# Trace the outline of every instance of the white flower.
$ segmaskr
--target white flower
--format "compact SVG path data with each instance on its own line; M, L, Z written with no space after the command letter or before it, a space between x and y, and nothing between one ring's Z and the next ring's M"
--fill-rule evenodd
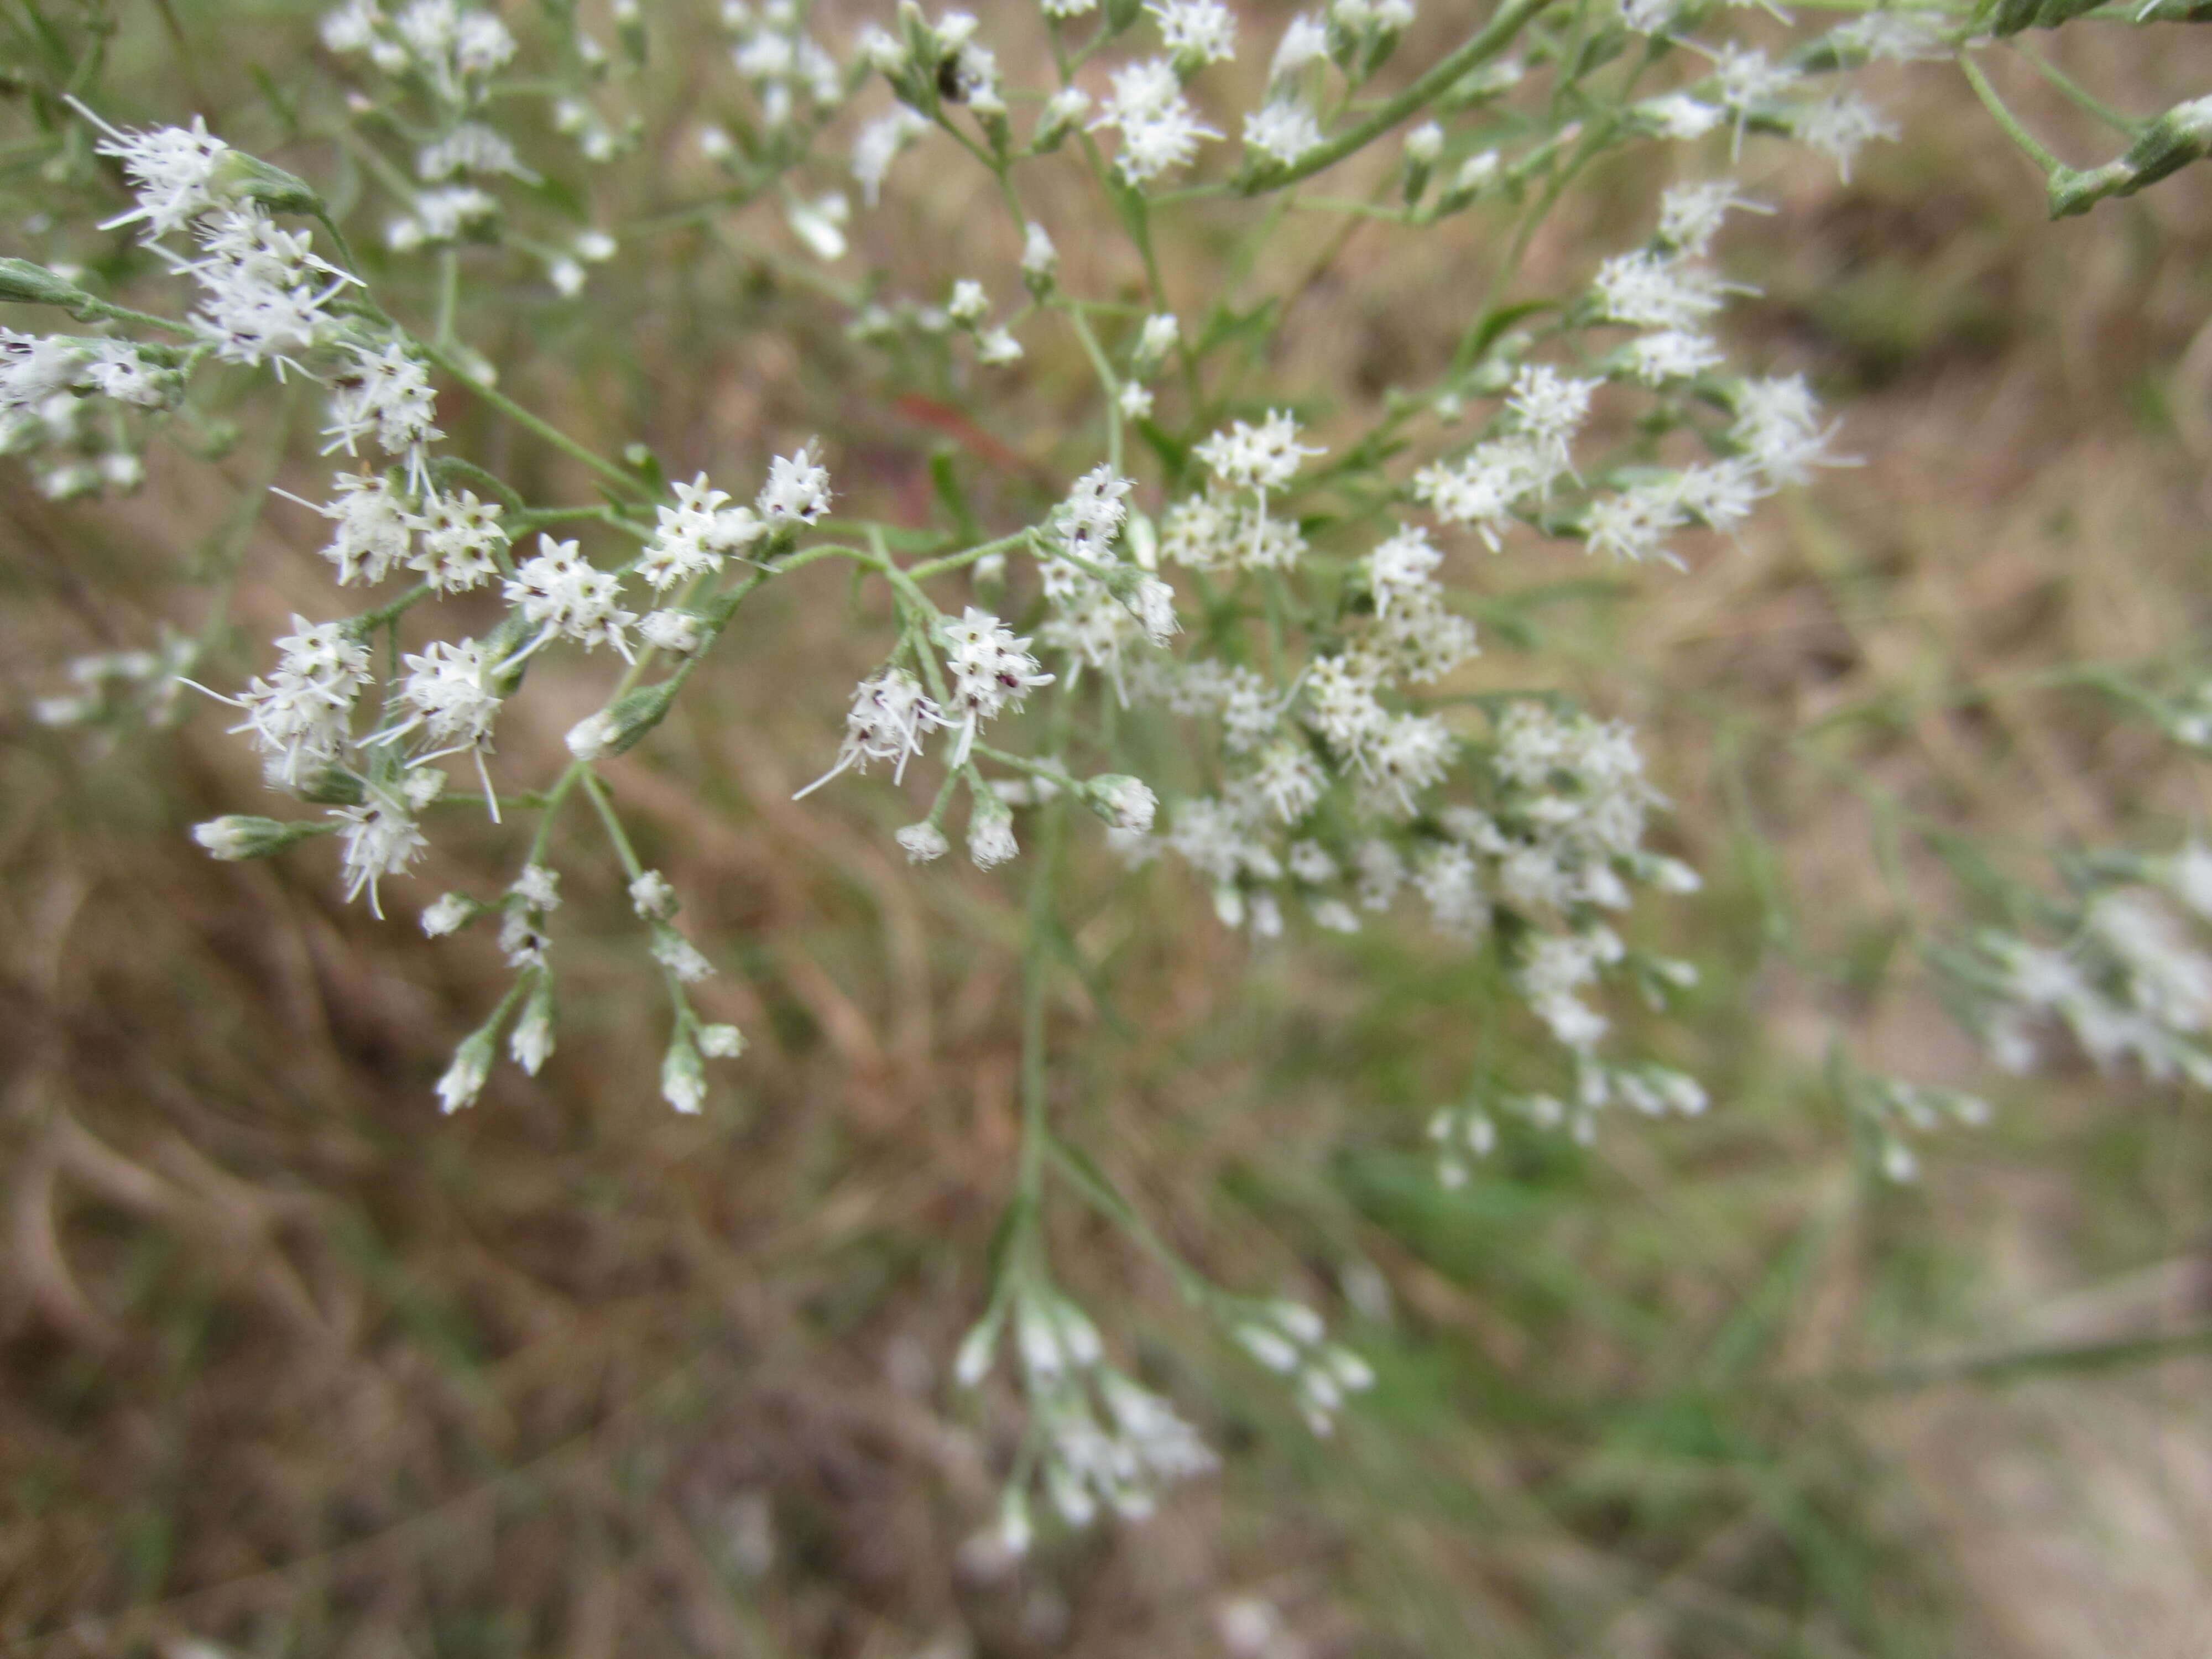
M386 453L408 455L411 471L420 471L422 447L444 435L431 423L436 407L425 367L395 340L379 352L355 346L356 364L335 379L325 435L331 440L324 453L341 447L352 455L359 439L372 435Z
M1247 114L1242 132L1245 144L1277 164L1290 167L1323 143L1323 135L1316 119L1303 103L1292 99L1272 99L1260 108Z
M683 982L692 983L712 975L714 970L712 963L684 935L664 923L654 927L650 950L655 960Z
M488 747L501 702L488 684L490 665L483 642L467 639L457 643L433 641L422 653L409 653L403 659L409 672L395 701L410 713L404 721L386 729L386 737L397 737L417 725L422 726L432 746L439 751Z
M1281 37L1269 69L1270 83L1293 78L1310 64L1326 60L1328 54L1328 33L1322 21L1311 14L1301 14L1292 18Z
M1426 532L1417 526L1403 529L1377 545L1367 557L1370 581L1378 615L1387 616L1395 602L1401 608L1425 599L1437 590L1433 575L1443 557Z
M1158 313L1148 316L1140 331L1135 358L1142 372L1149 372L1164 362L1176 346L1179 337L1179 323L1172 313Z
M325 339L331 322L324 307L354 279L312 253L310 233L283 231L258 209L229 210L202 220L196 228L204 252L203 258L179 266L198 283L204 293L191 320L224 360L253 366L274 359L280 375L291 351L307 351Z
M1622 349L1628 373L1641 384L1656 387L1669 380L1691 379L1724 364L1725 356L1711 337L1687 330L1672 329L1637 337Z
M1118 69L1112 77L1112 92L1093 127L1119 127L1122 141L1115 163L1126 183L1140 185L1162 173L1188 164L1194 156L1200 138L1218 138L1219 133L1200 124L1184 96L1174 67L1167 58L1154 58Z
M1601 380L1565 378L1548 365L1523 365L1516 374L1509 396L1507 408L1519 430L1527 434L1545 466L1565 471L1573 436L1587 416L1593 392L1602 384Z
M441 140L419 149L416 157L416 176L425 182L436 183L459 173L507 174L532 183L537 176L521 163L510 141L494 129L476 122L463 122Z
M1673 481L1673 499L1684 513L1713 528L1728 533L1748 517L1755 506L1770 490L1752 462L1739 457L1686 469Z
M642 920L666 921L674 915L678 907L676 893L665 876L656 869L643 872L629 884L627 890L635 913Z
M1051 238L1042 225L1032 221L1025 222L1024 246L1019 269L1033 287L1049 285L1058 269L1059 255Z
M507 600L521 608L526 623L538 631L534 639L515 655L523 656L556 636L568 636L590 648L606 642L628 660L631 654L626 631L636 614L618 606L620 576L596 568L579 556L577 541L557 542L549 534L540 533L540 553L525 562L503 586Z
M947 839L935 824L925 821L906 826L896 832L895 839L911 863L927 863L944 856L948 849Z
M1862 53L1870 59L1901 61L1935 60L1951 55L1934 15L1895 9L1866 12L1833 30L1830 38L1841 51Z
M422 513L409 519L409 527L420 536L420 547L405 559L409 567L422 572L431 586L454 593L472 589L497 575L496 553L508 544L508 537L498 522L503 509L497 504L480 501L472 492L464 490L455 494L428 495Z
M864 770L871 760L890 760L895 763L894 781L902 778L908 758L921 752L927 732L945 723L940 710L913 675L902 668L889 667L858 684L846 721L846 731L836 763L828 773L794 793L793 799L803 798L850 768Z
M1679 91L1634 106L1635 111L1650 122L1660 137L1686 143L1701 137L1722 124L1723 112Z
M831 499L828 471L814 460L811 445L804 446L791 457L773 457L768 479L755 504L760 518L772 532L802 524L811 525L828 514Z
M1179 67L1188 72L1203 65L1232 59L1235 49L1236 18L1221 0L1155 0L1145 9L1157 21L1164 43Z
M1132 380L1122 384L1116 398L1116 406L1122 418L1133 421L1143 420L1151 416L1154 409L1154 395L1150 388Z
M458 1048L451 1062L435 1086L443 1112L449 1114L474 1103L488 1078L490 1061L490 1045L472 1036Z
M256 677L234 704L247 717L234 732L251 732L264 755L270 781L294 787L312 770L335 761L350 738L350 714L360 689L370 680L370 659L367 646L340 623L312 624L296 615L292 620L296 633L276 640L280 663L267 680Z
M372 586L385 580L394 566L405 559L411 546L412 521L403 503L384 478L340 472L333 479L335 495L328 504L301 503L337 524L332 540L322 551L336 568L337 580L343 586L358 580Z
M968 824L967 844L971 860L981 869L988 870L1013 859L1018 852L1010 811L995 794L976 795Z
M1680 564L1668 550L1665 538L1685 522L1677 494L1671 483L1659 485L1640 484L1591 501L1583 514L1583 536L1589 550L1631 562L1653 558Z
M982 332L976 340L976 356L978 362L991 366L1004 366L1020 360L1023 356L1023 349L1008 329L998 327Z
M1284 824L1294 824L1309 814L1319 802L1328 785L1328 776L1305 744L1291 741L1277 741L1262 752L1253 771L1243 781Z
M1362 749L1362 769L1383 805L1408 817L1416 811L1416 796L1441 781L1457 750L1449 728L1433 716L1403 714L1391 719Z
M1601 264L1593 284L1601 315L1609 320L1639 327L1663 330L1693 330L1723 305L1719 285L1709 272L1679 264L1650 250L1639 250L1610 258Z
M1849 183L1852 160L1863 145L1875 139L1895 140L1899 130L1870 104L1856 94L1845 93L1794 109L1787 118L1793 134L1808 147L1835 160L1840 180Z
M620 736L620 728L611 714L603 709L578 722L565 736L566 746L576 759L589 762L603 757Z
M656 508L657 527L637 561L636 572L654 587L664 591L681 581L720 569L729 548L729 531L736 527L723 510L729 499L726 492L708 487L707 475L702 471L689 483L678 483L672 486L677 504Z
M854 140L850 163L851 173L861 190L863 200L870 207L877 206L884 181L893 161L910 143L929 130L929 122L913 109L902 106L864 127Z
M1728 434L1747 457L1777 485L1803 482L1811 465L1836 464L1826 448L1833 428L1820 428L1819 404L1800 374L1784 378L1774 377L1742 382L1735 391L1736 418Z
M1324 453L1320 448L1297 444L1298 425L1288 411L1273 410L1256 426L1238 419L1230 429L1217 431L1192 451L1220 481L1232 487L1251 488L1263 492L1283 487L1295 476L1302 457Z
M952 679L945 719L961 722L961 735L951 764L963 764L978 725L1010 705L1019 708L1030 690L1051 683L1054 677L1042 672L1039 663L1027 652L1029 640L1015 636L994 616L969 605L959 620L941 623L940 635Z
M1747 209L1763 212L1770 210L1736 197L1733 180L1717 179L1670 186L1662 196L1657 239L1680 258L1702 258L1731 209Z
M387 789L372 787L362 805L333 809L332 814L346 826L340 832L343 848L343 866L346 878L346 898L350 901L367 890L373 914L382 917L378 886L381 878L404 871L428 842L417 826L409 801Z
M851 216L850 202L842 191L832 190L810 200L793 199L787 204L787 221L793 233L815 257L827 263L842 259L849 247L844 228Z
M212 187L214 174L230 147L207 132L204 118L195 115L191 129L167 127L134 132L116 129L89 116L108 137L95 147L99 153L117 157L132 184L137 204L133 210L102 223L101 229L143 222L143 240L151 242L181 228L196 216L219 205Z
M1427 502L1443 520L1475 528L1492 550L1498 549L1500 534L1513 523L1515 505L1547 483L1551 476L1537 453L1522 439L1509 438L1483 442L1455 463L1437 462L1419 471L1413 480L1415 498Z
M689 656L702 649L707 641L702 618L690 611L664 608L647 612L638 623L641 638L649 646L680 656Z
M1154 792L1139 779L1123 775L1114 775L1091 780L1092 799L1108 823L1115 830L1139 834L1149 832L1156 817L1158 803Z
M422 930L427 937L436 938L452 934L468 923L477 913L479 907L459 893L447 892L423 910L420 919Z
M542 981L538 992L530 996L510 1036L509 1052L515 1063L527 1074L535 1077L554 1050L556 1037L553 1002Z

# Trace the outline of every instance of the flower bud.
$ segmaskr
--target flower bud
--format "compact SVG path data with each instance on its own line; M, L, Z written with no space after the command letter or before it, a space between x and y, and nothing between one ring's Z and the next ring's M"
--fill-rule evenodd
M1114 828L1139 833L1150 831L1156 816L1158 803L1153 791L1138 778L1124 775L1103 775L1089 780L1083 789L1085 801L1100 817Z
M664 1058L660 1080L662 1096L678 1113L696 1115L701 1109L706 1095L706 1084L702 1060L687 1024L679 1023Z
M45 267L26 260L13 258L0 259L0 300L37 304L52 304L74 310L92 298L86 292Z
M1408 204L1418 201L1425 190L1434 167L1443 152L1445 137L1439 124L1430 120L1407 134L1403 147L1405 170L1403 197Z
M661 721L673 698L678 682L673 679L632 690L605 709L578 723L568 734L566 741L572 754L580 760L591 761L626 752Z
M270 856L306 838L325 832L327 826L309 821L280 822L262 817L231 815L200 823L192 831L193 838L216 859L232 861Z

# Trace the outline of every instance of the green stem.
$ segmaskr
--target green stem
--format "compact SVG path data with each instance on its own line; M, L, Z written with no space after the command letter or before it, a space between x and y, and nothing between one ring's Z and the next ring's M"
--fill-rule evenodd
M617 484L635 499L639 494L632 475L469 373L445 347L416 342L434 364L480 398L548 443Z
M1962 51L1956 60L1972 87L1995 120L2015 143L2048 177L2061 169L2063 164L2027 131L2001 99L1978 64Z

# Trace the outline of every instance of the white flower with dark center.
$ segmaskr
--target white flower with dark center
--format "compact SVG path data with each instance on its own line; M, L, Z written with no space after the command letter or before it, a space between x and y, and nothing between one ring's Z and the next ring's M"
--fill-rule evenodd
M810 443L788 458L773 457L768 478L755 503L761 520L771 532L813 523L828 515L832 498L827 471L815 461Z
M939 631L952 678L945 714L946 724L959 723L961 733L951 763L956 768L965 762L978 726L1009 706L1019 708L1031 689L1053 683L1027 649L1029 640L1013 635L994 616L969 605L959 620L941 622Z
M255 677L238 699L225 699L246 716L233 731L250 732L264 753L270 781L289 788L318 768L335 763L350 740L350 716L358 692L370 679L370 658L367 646L339 623L309 624L304 617L294 617L295 634L276 641L280 653L278 665L267 679Z
M863 770L872 760L890 760L895 764L894 781L901 780L908 759L921 753L928 732L946 723L939 708L913 674L902 668L888 667L858 684L846 721L846 729L836 763L830 771L795 793L793 799L805 797L850 768Z
M224 360L253 365L274 359L281 376L291 351L307 351L325 337L331 323L324 307L354 279L312 252L310 233L283 231L258 209L229 210L202 220L197 227L204 257L179 268L195 277L204 294L191 320Z
M1218 430L1192 451L1221 482L1233 488L1249 488L1263 493L1285 486L1294 477L1303 457L1325 453L1321 448L1297 444L1298 424L1289 411L1272 410L1257 426L1237 419L1228 430Z
M404 345L394 341L378 352L356 346L356 364L336 377L331 399L325 453L341 447L354 455L359 439L373 436L386 453L408 456L411 475L421 473L422 447L443 435L432 423L436 404L423 363L409 356Z
M1246 146L1280 166L1289 167L1323 143L1323 134L1317 120L1304 103L1291 98L1272 99L1246 116L1242 131Z
M333 809L332 816L342 821L343 867L346 878L346 897L349 902L367 890L372 913L381 918L379 884L383 878L403 872L428 844L415 819L411 805L405 798L383 787L372 787L362 805Z
M1395 602L1402 611L1409 603L1417 604L1436 592L1435 574L1443 556L1426 532L1416 526L1403 529L1377 545L1367 557L1370 583L1378 616L1389 616Z
M1303 689L1308 722L1323 738L1340 760L1356 760L1383 732L1390 719L1376 696L1376 683L1371 672L1346 654L1320 659L1308 668Z
M333 477L334 498L325 505L301 502L337 524L331 542L322 551L335 567L341 585L359 580L370 586L384 580L394 567L405 560L411 546L412 521L403 502L383 477L340 472Z
M501 702L489 684L491 665L483 642L471 639L459 642L433 641L420 653L409 653L403 658L408 672L396 700L409 714L400 724L386 728L385 737L396 738L420 724L435 751L488 748Z
M1380 800L1400 816L1411 817L1417 809L1417 795L1441 782L1457 750L1449 728L1433 716L1404 714L1391 718L1375 736L1362 745L1361 769Z
M735 527L724 509L730 498L726 492L708 487L707 475L702 472L690 483L672 485L677 505L657 507L657 528L637 561L636 572L654 587L663 591L681 581L719 569L723 563L729 531Z
M549 534L540 533L540 553L525 562L503 586L507 600L521 608L526 623L537 630L536 636L509 660L520 659L557 635L571 638L590 649L605 641L627 659L631 656L626 631L636 615L618 606L620 576L595 568L579 555L577 541L557 542Z
M95 147L99 153L118 158L131 182L137 204L131 211L102 223L103 229L140 222L146 226L141 239L151 243L220 204L212 187L215 173L230 147L207 132L204 118L195 115L190 129L167 127L134 132L113 128L79 106L108 137Z
M419 548L405 560L409 566L422 572L428 584L445 592L465 592L481 585L498 574L497 553L508 544L509 538L498 522L503 510L498 503L482 501L469 490L428 495L422 512L411 519L410 526L420 536Z
M1103 463L1076 481L1064 503L1056 526L1058 540L1067 553L1093 563L1107 562L1114 558L1113 544L1127 517L1127 498L1134 486L1132 480L1118 477Z
M90 356L80 343L64 337L33 336L0 327L0 413L43 413L42 406L57 398L73 403L66 395L87 379L90 370Z

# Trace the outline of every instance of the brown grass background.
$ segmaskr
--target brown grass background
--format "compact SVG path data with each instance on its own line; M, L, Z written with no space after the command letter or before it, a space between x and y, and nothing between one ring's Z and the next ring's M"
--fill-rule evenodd
M1928 1147L1928 1174L1904 1194L1856 1173L1822 1053L1840 1040L1863 1064L1997 1087L1934 1007L1909 943L1958 900L1930 860L1878 860L1885 800L2032 866L2046 848L2130 836L2163 845L2203 811L2201 773L2094 696L2050 684L2049 670L2201 660L2212 459L2212 192L2190 175L2061 227L2043 223L2031 172L1943 64L1891 72L1883 88L1908 131L1849 185L1753 141L1741 175L1772 217L1744 220L1723 243L1731 272L1759 284L1735 337L1754 361L1808 373L1849 419L1840 446L1864 463L1774 505L1685 575L1639 575L1530 612L1540 649L1492 646L1470 684L1564 686L1647 733L1706 892L1654 924L1710 967L1688 1018L1645 1032L1716 1085L1711 1119L1618 1127L1582 1163L1533 1154L1459 1201L1423 1185L1426 1106L1458 1086L1480 984L1413 933L1254 954L1172 871L1143 877L1134 903L1086 864L1071 898L1078 938L1110 970L1111 1006L1071 981L1056 992L1054 1109L1175 1242L1227 1284L1305 1295L1377 1356L1385 1386L1335 1443L1317 1448L1249 1371L1181 1315L1158 1273L1071 1202L1058 1219L1060 1269L1227 1454L1218 1480L1179 1495L1157 1520L1049 1538L1018 1571L965 1544L991 1513L1012 1400L942 1375L983 1293L983 1256L1016 1142L1010 1010L1018 920L1001 884L963 869L908 871L886 832L911 814L884 783L856 784L793 806L884 619L824 571L776 585L722 650L723 662L608 780L721 969L702 1003L744 1027L747 1054L696 1121L673 1118L653 1088L663 1032L610 863L575 817L559 841L562 1028L537 1082L497 1073L481 1104L441 1121L428 1092L501 969L483 939L431 945L409 919L448 886L483 888L516 854L497 834L465 828L395 885L392 921L338 902L328 849L219 866L185 832L258 799L258 780L216 709L187 706L182 728L87 738L28 720L70 655L150 637L157 617L197 628L234 503L258 487L267 416L219 468L157 451L149 488L105 508L42 504L11 468L0 536L0 1654L1345 1655L2199 1654L2212 1627L2212 1449L2202 1363L2164 1352L2092 1370L2012 1362L2056 1345L2130 1343L2202 1328L2207 1291L2202 1104L2067 1071L2003 1087L1997 1127ZM683 476L751 477L767 454L817 431L842 493L886 517L930 510L926 460L949 442L993 525L1034 509L1034 486L890 401L833 309L781 275L790 246L771 212L678 234L595 280L593 302L555 308L489 283L464 331L523 398L613 447L640 436ZM1324 437L1419 380L1479 293L1500 227L1470 221L1427 239L1294 216L1278 266L1298 283L1265 380L1319 400ZM909 160L851 264L1012 269L987 179ZM1085 393L1079 359L1033 330L1012 380L934 390L1030 468L1058 477ZM239 544L233 678L293 611L332 606L313 521L274 505ZM2139 112L2203 90L2186 31L2077 26L2049 44L2083 78ZM1537 242L1522 289L1539 293L1640 235L1654 178L1648 158L1602 173ZM185 9L193 74L256 137L249 91L214 43L246 36L264 62L300 51L302 8ZM595 702L589 677L518 701L501 737L502 770L542 776ZM448 398L455 449L552 500L582 487L484 412ZM1101 291L1132 279L1125 252L1085 233L1072 171L1042 195L1072 283ZM2024 71L1996 72L2070 160L2109 143ZM1194 307L1218 258L1215 222L1192 215L1169 240L1170 288ZM1558 547L1468 562L1462 575L1497 592L1582 574ZM618 174L654 201L701 184L674 136ZM131 15L113 84L167 60L150 19ZM656 65L656 108L712 95L696 61ZM1249 1653L1224 1607L1263 1599L1284 1632ZM299 425L279 477L319 488ZM1453 33L1432 3L1409 59ZM1285 12L1247 9L1248 38L1269 40Z

